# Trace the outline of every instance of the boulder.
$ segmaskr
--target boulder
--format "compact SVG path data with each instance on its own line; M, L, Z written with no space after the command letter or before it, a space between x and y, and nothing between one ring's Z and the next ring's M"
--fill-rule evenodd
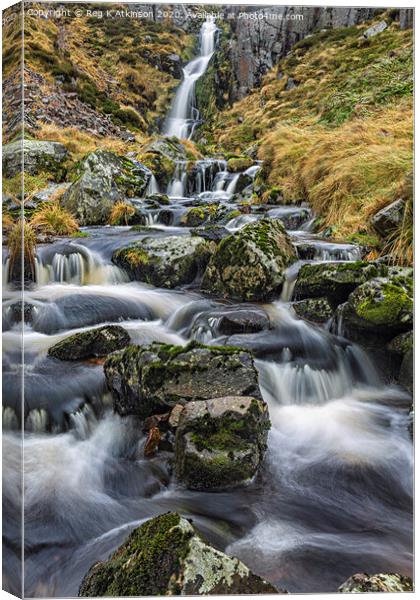
M324 323L333 316L333 308L327 298L309 298L304 300L293 303L293 309L298 316L316 323Z
M402 592L413 591L413 581L408 577L397 574L389 573L382 573L371 575L364 573L360 573L352 576L348 579L339 587L338 591L342 593L382 592Z
M363 283L375 277L386 275L388 272L387 266L383 265L360 261L354 262L335 262L308 264L303 265L300 269L294 290L294 298L298 300L309 298L315 298L326 297L332 304L337 305L345 301L351 292Z
M413 331L409 331L398 335L393 339L389 343L387 347L391 353L396 355L400 358L401 363L398 375L398 382L411 393L413 392L413 372L414 368L413 339Z
M337 312L338 318L342 321L345 332L352 336L358 332L369 333L382 336L389 339L399 333L413 329L413 282L412 277L398 276L384 277L371 279L354 290L350 295L347 302L340 306Z
M229 594L249 594L278 593L274 587L253 573L240 561L223 553L206 543L190 521L175 513L166 513L147 521L133 531L123 544L107 560L94 564L83 579L78 596L87 597L118 596L116 597Z
M206 225L206 226L195 229L191 231L191 236L198 236L208 240L213 241L219 242L230 234L229 230L222 226L218 225Z
M146 189L151 176L149 169L143 165L124 157L105 150L98 150L87 155L78 168L78 176L71 186L60 199L61 206L75 215L80 225L98 225L107 223L113 206L118 201L123 200L128 197L141 196Z
M243 307L229 307L216 309L198 316L194 324L194 328L200 328L204 323L209 325L215 331L216 335L226 335L255 333L270 329L270 319L265 311L255 306L245 306Z
M205 271L202 283L202 290L230 299L244 301L258 301L269 300L279 296L285 279L284 274L287 267L296 260L295 250L288 237L281 221L273 219L262 219L255 223L251 223L235 233L227 237L220 242Z
M115 351L120 350L125 347L130 343L130 337L126 330L120 326L114 325L110 325L75 334L68 337L49 348L48 352L49 356L63 360L83 360L88 358L105 356Z
M157 204L159 206L165 206L170 205L170 201L169 197L165 194L157 193L152 193L154 194L150 194L147 196L147 200Z
M385 30L388 26L386 22L387 21L382 20L369 28L363 33L363 38L367 39L371 37L373 37Z
M198 275L202 274L210 258L212 248L209 242L199 237L175 236L161 238L147 237L127 247L115 251L112 258L114 263L125 270L132 279L146 282L158 287L171 288L192 283Z
M13 177L22 171L22 154L23 152L24 168L25 172L34 175L45 171L53 179L60 182L64 177L66 173L65 164L69 154L65 146L60 143L51 141L23 140L19 140L3 146L2 153L2 158L3 176L9 178Z
M379 234L383 237L389 236L402 222L404 215L406 202L402 199L399 199L377 212L373 217L371 221L372 225Z
M153 173L160 188L165 190L173 177L177 166L177 162L185 162L187 159L187 154L184 145L176 138L159 137L154 140L143 149L140 155L141 160Z
M252 397L243 397L232 396L188 403L181 413L176 435L175 452L176 475L179 481L183 482L189 489L215 491L234 487L249 482L255 475L262 461L265 452L269 422L267 406L264 402Z
M260 400L261 396L258 384L258 376L250 353L238 348L207 346L194 342L184 347L156 343L146 347L130 346L121 352L109 357L104 366L105 374L108 386L113 396L115 410L121 415L135 414L144 419L151 415L166 412L177 404L182 404L194 400L204 400L228 396L252 396Z

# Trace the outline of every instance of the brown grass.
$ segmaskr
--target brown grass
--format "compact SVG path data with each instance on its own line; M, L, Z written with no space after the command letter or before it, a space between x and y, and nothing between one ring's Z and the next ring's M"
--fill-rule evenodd
M129 220L135 213L135 208L131 205L123 201L120 201L115 203L113 207L108 221L110 225L128 225Z
M24 261L34 273L34 271L36 248L36 235L32 225L25 220L20 219L12 227L8 236L7 242L9 253L10 267L8 272L13 272L15 263L21 260L23 251Z
M64 209L57 203L52 202L44 203L36 210L31 219L30 224L36 230L48 235L55 235L59 236L70 235L79 230L78 223L70 213Z

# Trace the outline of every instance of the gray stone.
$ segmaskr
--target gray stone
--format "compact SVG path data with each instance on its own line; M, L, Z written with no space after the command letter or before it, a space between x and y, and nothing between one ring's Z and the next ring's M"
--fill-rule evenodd
M391 233L402 223L406 203L404 199L399 199L377 212L372 218L371 223L376 230L382 237L386 237Z
M146 189L152 173L143 165L105 150L98 150L87 155L79 167L77 179L59 200L61 205L75 215L80 225L98 225L107 223L113 206L118 201L124 200L126 197L141 196Z
M280 295L284 280L284 274L287 267L296 260L296 254L283 225L281 221L274 219L262 219L258 222L249 224L234 234L227 237L220 242L205 271L202 283L202 290L235 300L246 301L257 301L268 300Z
M360 573L352 576L348 579L339 587L338 591L342 593L352 593L397 592L408 592L413 590L413 581L408 577L392 573L382 573L371 575L364 573Z
M203 273L211 255L211 243L200 237L176 236L161 238L148 237L127 247L115 251L112 258L113 262L125 270L132 279L146 282L158 287L172 288L191 283Z
M387 21L380 21L380 22L367 29L363 34L363 36L365 39L376 36L378 34L384 31L388 26L386 22Z
M107 384L113 396L115 410L121 415L135 414L144 419L151 415L168 411L176 405L195 400L204 400L228 396L250 396L261 399L258 383L258 377L251 354L240 349L207 346L194 342L184 347L171 346L156 343L146 347L130 346L121 352L109 357L104 367Z
M65 174L64 164L68 156L68 152L65 146L60 143L51 141L19 140L3 146L2 157L3 177L13 177L22 171L22 155L23 153L24 168L25 172L34 175L44 171L54 179L58 181L62 179Z
M61 360L84 360L89 358L105 356L115 351L120 350L125 347L130 343L130 337L126 330L119 326L115 325L110 325L75 334L68 337L49 348L48 355Z
M249 570L247 566L236 558L227 555L209 545L201 536L190 521L174 513L167 513L147 521L133 531L123 544L107 560L94 564L83 579L78 596L90 597L117 596L121 597L136 596L179 596L238 594L269 594L278 593L276 588Z
M180 417L176 435L175 452L176 475L189 489L215 491L234 487L249 482L255 475L262 461L265 452L269 422L267 406L263 401L252 397L241 397L231 396L203 401L189 402L184 408Z
M327 298L311 298L293 303L293 308L297 315L310 321L317 323L324 323L333 316L333 308Z

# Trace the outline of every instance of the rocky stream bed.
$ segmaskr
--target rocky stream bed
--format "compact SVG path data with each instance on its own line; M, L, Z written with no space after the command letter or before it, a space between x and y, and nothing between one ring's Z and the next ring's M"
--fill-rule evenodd
M248 204L260 163L252 158L244 165L222 156L194 160L184 155L177 138L191 136L199 118L190 103L194 82L206 67L212 52L215 32L211 22L203 26L201 56L188 64L167 125L167 137L150 149L144 165L99 149L82 162L78 178L67 187L59 202L78 216L83 236L38 244L33 279L25 291L24 309L25 405L21 411L19 295L7 255L3 265L10 284L4 291L4 376L6 392L3 417L6 460L4 494L7 586L12 590L20 566L16 543L20 533L15 501L20 484L19 460L21 439L19 429L24 422L25 583L27 596L118 595L307 592L402 590L410 588L412 561L412 441L411 436L412 270L365 260L365 249L315 232L314 217L308 205ZM105 225L110 209L122 197L132 208L124 225ZM175 166L168 176L168 160Z

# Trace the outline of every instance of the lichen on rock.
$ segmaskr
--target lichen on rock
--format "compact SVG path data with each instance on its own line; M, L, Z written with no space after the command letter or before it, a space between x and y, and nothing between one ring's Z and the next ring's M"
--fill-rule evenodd
M348 579L339 587L338 591L342 593L350 593L399 592L406 592L413 591L413 581L408 577L393 573L382 573L370 575L366 573L360 573L352 576Z
M247 301L259 301L272 299L279 295L283 286L285 269L296 260L296 254L283 225L280 220L264 218L255 223L247 225L237 232L227 237L220 242L205 271L202 283L202 290L218 295L236 300Z
M176 472L178 479L191 489L212 491L234 487L250 481L255 475L264 455L269 425L267 406L264 402L253 397L237 397L231 396L203 401L189 402L182 411L177 429L175 451Z
M229 556L207 544L190 521L175 513L167 513L149 520L134 530L123 544L105 561L94 564L84 578L79 590L79 596L123 596L201 595L220 594L261 593L278 593L275 587L250 571L248 567L236 558Z
M197 342L192 342L184 347L156 343L145 347L131 345L121 352L109 357L104 366L105 374L108 386L113 395L114 409L121 415L133 414L145 418L151 415L164 412L178 404L182 404L194 400L204 400L228 396L251 396L261 400L257 374L252 356L249 352L237 348L206 346Z
M198 276L202 274L210 258L212 250L212 243L207 241L200 237L176 236L157 238L148 237L126 247L115 251L112 258L114 263L125 270L132 279L146 282L158 287L171 288L192 283Z

